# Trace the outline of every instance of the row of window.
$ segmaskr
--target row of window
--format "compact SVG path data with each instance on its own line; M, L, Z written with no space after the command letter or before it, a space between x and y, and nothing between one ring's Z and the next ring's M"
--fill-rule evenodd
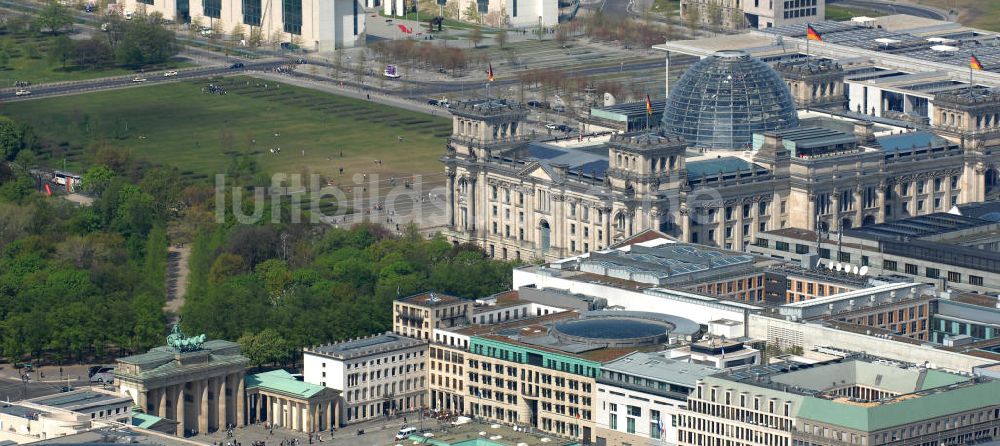
M924 267L924 276L934 279L941 278L941 269L933 267ZM963 278L961 272L947 271L947 281L954 283L962 283ZM984 281L983 277L971 274L967 276L967 284L978 286L983 286ZM919 275L919 268L917 264L904 263L904 268L903 272L910 275ZM898 262L894 260L883 260L883 269L887 271L898 271Z

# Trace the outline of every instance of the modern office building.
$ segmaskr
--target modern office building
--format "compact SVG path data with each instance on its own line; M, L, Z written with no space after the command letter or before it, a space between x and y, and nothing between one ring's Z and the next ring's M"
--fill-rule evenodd
M360 0L155 0L125 0L122 6L123 13L160 13L166 19L181 23L190 23L194 21L205 27L219 26L227 35L238 25L243 26L246 37L258 33L263 41L278 43L289 42L309 50L326 51L365 45L365 4Z
M796 228L777 229L759 234L747 252L798 262L805 258L816 258L825 265L831 262L867 268L870 275L896 276L917 282L934 284L939 290L962 290L989 294L1000 287L1000 252L987 248L1000 239L1000 222L942 212L886 223L869 225L836 233L823 231L818 236L815 231ZM944 187L939 180L917 181L917 189L933 190Z
M224 428L228 425L242 426L246 420L244 406L245 387L244 376L249 360L241 353L239 345L233 342L218 340L205 341L204 335L187 338L175 324L172 334L167 339L168 345L154 348L146 353L117 359L114 375L120 394L128 397L147 414L177 421L177 435L184 436L193 432L205 433Z
M468 324L471 320L473 301L439 293L422 293L395 300L393 311L393 332L399 335L426 340L430 340L434 329L451 327Z
M760 28L762 29L792 24L803 24L825 20L825 0L681 0L680 5L680 15L687 20L693 14L693 19L706 28L717 26L726 29Z
M931 324L932 335L931 340L937 343L953 342L966 343L972 343L1000 338L1000 298L994 293L988 294L956 293L937 300L936 307Z
M307 383L340 391L343 398L344 410L339 422L349 424L426 408L427 382L426 357L427 341L422 338L411 338L389 332L330 344L303 349L303 379Z
M615 445L631 444L635 445L652 443L677 444L678 415L686 408L688 394L692 392L699 380L719 372L717 368L664 358L662 355L639 352L635 352L604 364L597 379L597 390L595 402L596 415L594 433L594 444Z
M995 396L1000 390L1000 381L965 376L922 368L901 368L897 365L849 359L841 362L803 367L793 364L762 366L734 370L702 379L689 399L686 412L679 417L679 445L738 444L763 444L781 446L829 445L833 444L888 445L962 444L988 440L1000 434L1000 403Z

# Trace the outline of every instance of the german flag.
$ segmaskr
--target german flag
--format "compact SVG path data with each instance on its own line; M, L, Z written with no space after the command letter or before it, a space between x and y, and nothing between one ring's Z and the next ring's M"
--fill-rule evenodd
M806 33L807 40L818 41L822 42L823 40L821 36L811 25L812 24L807 24L807 35Z
M487 80L492 83L495 79L494 74L491 63L488 65Z
M983 66L979 60L974 54L970 54L970 68L974 70L983 70Z
M646 98L646 102L645 102L647 114L651 116L653 113L653 109L650 97L647 93Z

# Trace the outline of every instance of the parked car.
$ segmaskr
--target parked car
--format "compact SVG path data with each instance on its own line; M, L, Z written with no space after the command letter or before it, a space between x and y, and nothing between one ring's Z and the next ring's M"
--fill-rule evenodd
M303 58L299 58L296 60L296 64L306 64L309 62L305 59Z
M427 101L428 105L437 106L441 105L440 104L438 100L434 99L431 99Z
M558 127L559 130L567 133L572 131L572 127L568 126L570 125L563 124L558 125Z
M240 69L244 68L245 65L241 62L238 62L231 64L229 68L232 69Z
M545 125L545 128L551 130L557 130L559 129L559 125L552 123L550 123Z
M147 79L143 77L139 76L135 77L132 80L133 83L142 83L146 82Z
M17 96L24 96L32 94L32 92L26 89L18 89L15 94Z
M163 76L166 77L170 77L175 76L178 74L177 71L174 71L170 70L172 71L167 71L163 73Z
M97 370L90 378L90 382L105 383L113 383L114 379L114 367L104 366Z
M418 432L416 428L409 426L403 426L397 433L393 439L397 441L405 440Z
M542 107L542 102L540 101L535 100L531 100L526 103L529 107L532 107L537 108Z
M283 42L280 44L280 48L284 50L298 50L299 46L291 42Z
M565 106L561 105L556 105L551 108L551 109L556 112L564 112L566 111Z

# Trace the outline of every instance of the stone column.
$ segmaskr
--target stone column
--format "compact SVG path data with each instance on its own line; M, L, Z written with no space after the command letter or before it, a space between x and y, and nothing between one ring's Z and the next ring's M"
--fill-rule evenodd
M208 379L206 379L198 382L197 397L197 401L199 402L198 415L198 426L199 434L207 434L209 430L209 397L208 393L209 387L209 383Z
M882 223L886 221L886 201L885 184L880 183L877 187L877 195L876 199L878 207L877 223Z
M944 183L945 197L944 195L943 211L946 212L950 210L951 204L951 198L953 191L951 184L951 175L943 174L942 180Z
M231 376L236 380L237 388L233 396L233 400L235 401L236 410L234 424L238 427L244 426L245 420L244 414L245 382L244 372L240 372Z
M807 228L814 231L818 231L817 220L816 195L811 192L807 194Z
M254 409L256 414L255 423L261 423L263 414L262 413L263 400L264 396L258 393L253 396L254 405Z
M143 412L147 412L148 408L149 401L152 400L151 396L152 390L148 390L144 391L138 391L136 405L140 407Z
M715 243L720 247L725 247L725 229L727 224L725 216L725 206L721 206L716 209L715 215L718 220L716 224L716 238Z
M917 203L918 199L917 184L918 179L914 178L910 183L910 190L911 194L910 199L910 215L915 216L921 214L918 210Z
M840 192L835 188L831 194L832 208L832 213L831 230L838 231L840 230L840 219L839 215L840 211Z
M744 240L743 229L744 223L743 204L739 204L733 207L736 212L736 221L734 229L733 244L732 249L737 251L744 252ZM751 222L754 221L753 215L754 217L753 209L751 209L751 214L750 216Z
M226 394L229 375L225 375L217 379L218 384L216 388L218 416L218 424L220 429L228 428L230 423L228 415L228 398Z
M854 192L855 214L854 221L853 223L854 227L860 227L863 222L863 215L864 207L863 196L862 191L863 185L859 185Z
M183 438L188 427L186 424L185 395L184 384L177 385L175 404L176 421L178 422L177 428L178 436Z
M450 228L454 228L455 224L455 176L453 172L448 172L447 193L446 211L447 213L447 223Z
M166 403L168 398L169 387L164 387L157 390L157 397L156 401L157 411L156 415L162 418L168 418Z
M322 405L323 414L323 418L326 422L326 426L322 426L327 429L330 429L335 426L336 421L332 417L334 401L329 401Z
M307 401L306 406L305 421L304 432L311 432L315 431L314 421L315 423L314 413L315 407Z
M686 243L690 242L691 238L690 217L689 215L690 211L686 206L681 208L679 212L681 223L682 232L680 237L681 241Z

